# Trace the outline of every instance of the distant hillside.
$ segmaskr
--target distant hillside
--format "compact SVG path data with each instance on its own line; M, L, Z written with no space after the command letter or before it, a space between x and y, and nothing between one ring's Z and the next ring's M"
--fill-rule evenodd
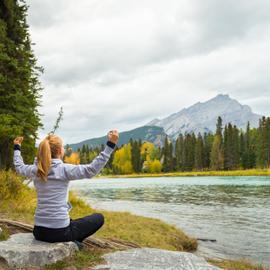
M128 143L131 137L133 140L137 140L141 139L143 141L148 141L153 143L156 145L163 145L164 140L166 135L163 128L162 127L152 126L144 126L131 130L119 133L119 139L118 146ZM102 145L100 144L105 144L107 140L107 136L103 136L103 137L94 138L83 141L76 144L71 144L70 147L71 147L73 151L75 151L83 146L83 144L87 145L90 147L94 147Z
M146 124L147 125L163 127L165 131L172 139L176 139L179 133L186 133L194 132L195 134L207 132L215 132L216 126L216 121L219 115L223 120L224 125L229 122L235 125L240 128L245 129L248 121L249 121L251 127L257 127L259 123L259 119L263 116L253 113L249 106L240 104L237 100L229 98L229 95L223 95L221 94L203 103L199 102L187 108L185 108L178 112L170 115L163 119L157 119L157 118Z
M128 142L131 137L135 140L142 139L142 141L148 141L153 143L158 146L163 146L165 136L168 135L170 139L175 140L179 134L194 132L195 134L207 132L215 132L216 127L216 123L218 116L221 116L224 125L230 122L231 123L239 128L245 129L248 121L249 121L251 127L258 127L259 119L263 116L253 113L249 106L240 104L237 100L230 98L229 95L224 95L220 94L215 97L203 103L199 102L187 108L185 108L162 119L157 118L148 123L144 126L131 130L120 133L120 137L118 145L119 146ZM106 143L108 137L104 136L102 137L89 139L76 144L72 144L71 146L74 151L82 147L83 144L87 144L91 147L99 146Z

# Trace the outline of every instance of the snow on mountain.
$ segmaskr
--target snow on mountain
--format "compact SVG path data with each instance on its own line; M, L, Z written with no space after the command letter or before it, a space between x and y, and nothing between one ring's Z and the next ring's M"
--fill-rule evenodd
M259 123L260 115L253 113L250 107L246 105L242 105L236 100L231 98L227 95L220 94L215 97L203 103L199 102L187 108L185 108L180 111L162 119L155 119L146 124L146 126L156 126L163 127L165 132L173 139L176 139L180 133L184 134L186 132L194 132L195 134L207 132L215 132L216 127L216 123L218 116L221 116L224 125L229 122L240 128L245 129L248 121L249 121L251 127L257 127Z

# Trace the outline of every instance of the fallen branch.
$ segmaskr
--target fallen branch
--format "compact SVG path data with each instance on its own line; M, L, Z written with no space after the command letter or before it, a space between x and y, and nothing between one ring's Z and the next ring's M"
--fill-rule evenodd
M113 238L99 238L91 236L83 240L83 244L90 248L109 249L119 250L123 250L131 248L140 248L140 246L132 242L127 241ZM0 225L2 225L3 224L18 230L18 229L22 232L32 232L34 226L32 225L17 221L10 220L6 219L0 219Z

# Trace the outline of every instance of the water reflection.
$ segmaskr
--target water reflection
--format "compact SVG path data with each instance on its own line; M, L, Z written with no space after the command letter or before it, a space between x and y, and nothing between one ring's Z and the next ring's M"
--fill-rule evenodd
M136 214L160 218L183 229L194 237L217 239L217 242L200 242L198 253L202 255L221 258L245 258L270 265L270 177L196 177L190 178L166 177L160 178L114 179L94 179L71 182L71 188L76 190L95 207L118 211L130 211Z
M260 207L265 207L265 203L268 203L270 196L270 186L261 186L257 187L251 186L228 186L224 185L220 186L183 186L179 187L175 186L169 186L165 188L154 187L148 188L144 187L140 188L132 188L120 189L116 188L102 189L84 189L80 190L81 194L88 197L97 198L107 200L115 199L122 200L143 201L148 202L179 203L179 204L186 203L201 205L231 205L237 207L247 206L251 207L255 206Z

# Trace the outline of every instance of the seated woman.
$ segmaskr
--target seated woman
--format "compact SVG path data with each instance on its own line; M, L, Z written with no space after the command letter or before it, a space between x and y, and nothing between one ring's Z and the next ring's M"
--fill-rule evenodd
M63 141L58 135L49 135L39 144L37 156L33 165L25 165L21 153L21 144L24 137L17 137L14 141L14 158L13 158L15 169L18 173L33 180L37 193L37 205L34 217L35 222L33 232L35 239L47 242L59 242L74 241L81 250L83 240L94 233L104 225L104 218L102 214L96 213L80 218L72 220L69 216L69 212L72 207L68 201L69 181L90 178L98 174L108 161L118 141L119 135L116 129L107 133L108 140L104 149L90 164L82 165L76 165L63 163L64 152Z

